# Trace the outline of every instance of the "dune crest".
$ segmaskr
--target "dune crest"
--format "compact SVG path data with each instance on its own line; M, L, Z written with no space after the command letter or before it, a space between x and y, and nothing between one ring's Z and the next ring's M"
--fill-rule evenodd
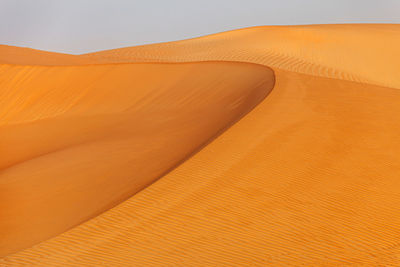
M171 62L211 60L250 62L265 65L277 69L324 77L367 83L395 88L399 88L398 69L400 69L400 24L348 24L346 25L311 25L289 26L264 26L240 29L187 40L102 51L83 55L100 62L142 62L151 61Z

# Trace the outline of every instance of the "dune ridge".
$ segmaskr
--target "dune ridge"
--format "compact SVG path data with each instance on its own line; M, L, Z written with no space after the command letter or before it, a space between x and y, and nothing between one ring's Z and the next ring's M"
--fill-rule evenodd
M397 49L399 25L313 25L309 26L259 27L239 30L176 42L118 49L77 56L101 64L111 64L135 62L158 62L227 61L249 62L272 67L275 79L274 88L269 95L240 120L179 166L117 206L53 238L3 258L0 262L6 266L211 266L348 266L396 266L400 264L400 252L398 248L400 219L397 207L400 203L399 184L400 163L397 156L400 150L400 124L397 119L400 114L399 68L400 56ZM224 73L234 86L244 69L238 67L237 71L217 72L216 77ZM200 83L207 79L210 73L195 81ZM222 103L210 95L217 107ZM189 82L195 76L187 75ZM265 82L271 87L271 78Z
M324 77L367 83L395 88L400 88L400 83L396 73L400 66L398 60L400 53L397 48L400 44L400 24L334 24L329 25L267 26L261 26L241 29L219 33L202 37L179 41L148 45L107 50L83 55L100 62L164 61L221 60L249 62L265 65L277 69Z

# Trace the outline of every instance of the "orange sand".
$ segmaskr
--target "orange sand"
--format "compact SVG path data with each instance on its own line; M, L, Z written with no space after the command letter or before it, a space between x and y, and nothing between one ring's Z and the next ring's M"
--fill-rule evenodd
M21 249L63 232L76 225L114 206L135 193L168 171L219 132L246 113L263 99L273 87L273 74L270 69L257 65L245 63L203 63L182 64L137 64L99 65L84 67L3 66L6 77L24 77L17 79L3 79L1 103L0 139L2 143L2 153L8 156L0 158L0 189L2 193L0 226L2 237L0 245L0 251L7 253Z
M0 188L1 192L0 253L5 256L0 263L6 266L244 266L253 265L300 266L396 266L400 265L400 218L399 214L400 198L400 89L400 25L319 25L321 26L260 27L245 29L177 42L113 50L72 57L93 64L78 66L42 66L2 65L0 75L0 152ZM161 176L182 161L221 131L244 115L242 119L168 174ZM210 61L202 63L168 64L131 64L142 61L163 62ZM27 57L25 65L35 65ZM90 218L65 233L60 233ZM107 210L122 201L117 207Z
M29 65L71 65L86 64L93 63L93 60L85 58L72 55L51 52L36 50L28 48L16 47L4 45L0 45L0 64L6 64Z

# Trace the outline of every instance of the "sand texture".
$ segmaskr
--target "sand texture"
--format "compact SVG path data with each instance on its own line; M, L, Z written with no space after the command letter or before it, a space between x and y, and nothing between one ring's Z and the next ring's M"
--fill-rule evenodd
M117 49L81 55L67 55L6 46L0 48L0 253L0 266L400 266L400 25L327 25L247 28L183 41Z

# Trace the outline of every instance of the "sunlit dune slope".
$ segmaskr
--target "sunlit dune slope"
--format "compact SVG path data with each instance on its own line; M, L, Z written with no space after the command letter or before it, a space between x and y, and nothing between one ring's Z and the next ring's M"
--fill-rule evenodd
M120 67L122 62L171 62L210 61L199 72L176 70L176 75L186 76L185 82L166 88L159 84L148 91L149 98L142 99L135 90L131 107L142 107L147 111L137 120L125 114L115 121L116 129L103 122L112 122L112 117L64 123L64 117L77 117L83 113L103 114L131 103L125 94L119 98L113 95L123 90L112 76L109 80L109 94L104 95L96 90L85 91L87 106L75 109L71 106L71 115L64 115L64 98L72 94L46 97L55 100L51 106L35 106L38 100L30 99L28 103L13 105L20 97L8 98L5 102L4 135L0 136L11 152L1 162L5 169L0 175L0 180L25 197L40 188L38 181L43 170L55 171L72 182L62 188L78 184L83 173L88 176L84 182L102 189L81 188L80 194L85 200L65 218L77 218L76 210L85 210L92 202L109 200L119 194L119 199L103 207L81 221L105 212L55 237L3 258L0 263L8 266L400 266L400 218L399 214L400 198L400 82L399 25L315 25L311 26L259 27L239 30L183 41L104 51L75 57ZM236 123L191 157L181 157L181 164L155 182L150 185L150 176L128 174L134 169L128 164L119 169L127 155L135 154L137 162L150 173L155 164L178 165L171 160L196 150L192 145L215 135L221 122L236 121ZM169 107L189 92L195 93L199 83L207 93L167 112L153 112L156 107L167 105L151 97L167 90ZM47 114L49 123L35 128L37 132L27 144L39 139L34 149L13 149L32 130L22 129L13 131L12 127L41 121L32 115ZM4 254L10 253L40 240L31 238L34 233L51 232L47 230L24 232L24 237L11 239L2 247ZM141 135L131 136L130 124L145 125L158 114L161 121L173 114L175 119L158 124L159 134L151 127ZM58 148L56 154L50 153L48 161L29 152L46 148L46 143L68 144L75 153L57 155L68 149ZM152 77L152 73L165 74L163 69L158 72L150 69L147 75L138 75L137 83L169 80L171 74ZM143 152L156 141L167 136L170 143L161 142L164 153L156 158ZM226 109L241 95L247 95L249 100L234 115ZM77 67L46 67L52 69L83 68L75 74L101 67L93 65ZM26 79L13 73L12 88ZM192 105L207 107L203 113L191 112ZM132 177L144 179L141 187L130 183ZM47 126L55 128L41 140L40 135ZM81 152L76 140L81 138L88 150ZM273 75L265 65L274 69L275 84L270 94L265 98L272 86ZM59 133L58 127L65 124L75 126ZM78 131L82 125L93 130L87 134ZM10 191L8 203L21 203L11 198L16 195ZM118 189L114 179L126 182ZM122 201L135 192L132 188L144 188L126 200ZM69 167L79 160L77 172ZM259 64L225 63L226 60ZM46 237L60 233L63 228L58 228ZM194 65L199 68L199 63L187 63L172 66ZM225 93L218 97L213 93L217 89ZM0 204L6 210L17 205ZM17 175L36 172L36 177ZM60 195L54 190L48 200ZM137 154L132 148L137 146L143 154ZM215 65L226 67L215 72ZM237 121L244 114L258 103L255 108ZM63 137L62 142L54 141L58 136ZM122 142L127 135L131 143ZM192 123L181 122L182 116ZM175 151L182 141L182 150ZM152 63L153 68L165 66ZM60 211L55 206L51 213ZM221 76L225 82L216 82ZM106 210L121 201L117 207ZM183 86L188 81L192 87Z
M400 87L400 79L398 78L400 66L400 25L366 24L358 25L317 25L295 26L263 26L236 30L188 40L134 47L130 47L87 54L92 60L98 60L104 62L161 61L224 60L249 62L267 65L273 68L318 76L370 83L390 87Z
M2 66L0 101L0 145L2 156L0 160L0 189L1 195L0 250L3 255L29 246L60 233L112 207L152 182L185 158L251 109L267 95L273 86L274 78L271 70L263 66L241 63L204 62L185 64L129 64L68 67L56 67Z

